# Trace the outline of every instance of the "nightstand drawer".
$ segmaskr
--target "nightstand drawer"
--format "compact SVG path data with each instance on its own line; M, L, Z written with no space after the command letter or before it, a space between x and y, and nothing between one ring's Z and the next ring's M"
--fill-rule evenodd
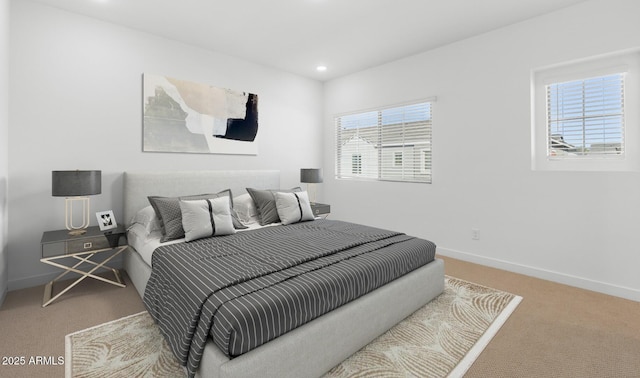
M67 246L67 253L73 253L82 252L92 250L110 248L108 240L105 236L100 236L93 238L88 238L76 240L70 240L66 242Z
M315 203L311 205L311 206L313 213L316 216L320 215L329 214L330 212L330 205L326 204Z
M42 258L63 255L101 249L110 248L108 239L104 236L95 236L97 237L84 238L73 240L42 244Z

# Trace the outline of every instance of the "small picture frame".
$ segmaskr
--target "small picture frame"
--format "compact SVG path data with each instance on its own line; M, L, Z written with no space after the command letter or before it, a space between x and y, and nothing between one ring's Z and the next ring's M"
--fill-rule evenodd
M105 231L117 228L116 220L112 210L97 212L96 215L99 227L101 231Z

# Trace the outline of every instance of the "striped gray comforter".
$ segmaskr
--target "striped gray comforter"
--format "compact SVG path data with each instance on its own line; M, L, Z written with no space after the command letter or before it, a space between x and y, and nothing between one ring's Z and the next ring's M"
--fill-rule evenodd
M389 231L340 221L318 220L285 226L277 226L220 237L214 237L191 242L162 246L155 250L152 259L152 273L147 285L144 297L145 306L158 324L176 357L185 365L190 376L195 376L208 335L212 335L214 343L230 358L240 355L432 261L435 256L435 245L428 241Z

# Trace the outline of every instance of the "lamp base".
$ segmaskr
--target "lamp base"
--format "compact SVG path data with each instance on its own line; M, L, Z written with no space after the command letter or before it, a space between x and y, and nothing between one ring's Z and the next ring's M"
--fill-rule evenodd
M317 203L316 202L316 191L317 189L315 183L307 183L307 191L309 198L311 204Z
M86 231L85 229L76 229L75 230L71 230L67 233L70 235L75 236L81 235L87 232Z
M66 197L65 200L65 226L69 231L69 235L75 236L80 235L86 233L86 228L90 225L89 216L90 206L90 202L88 197ZM79 202L82 206L82 224L78 226L74 225L73 218L74 211L73 206L74 202Z

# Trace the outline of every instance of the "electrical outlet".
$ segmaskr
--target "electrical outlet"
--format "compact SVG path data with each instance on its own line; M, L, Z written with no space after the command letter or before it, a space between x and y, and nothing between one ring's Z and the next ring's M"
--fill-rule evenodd
M472 228L472 240L480 240L480 230L477 228Z

